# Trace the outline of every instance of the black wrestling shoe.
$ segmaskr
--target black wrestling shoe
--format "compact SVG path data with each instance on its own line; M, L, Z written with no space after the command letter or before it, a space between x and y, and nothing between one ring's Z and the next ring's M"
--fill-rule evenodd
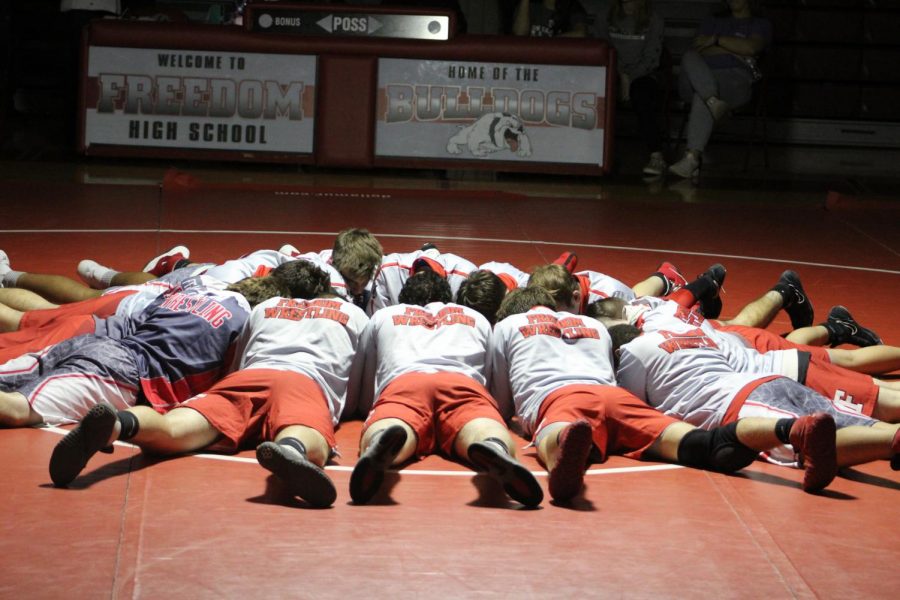
M559 458L554 468L550 471L548 483L550 494L556 502L567 502L580 493L583 486L584 475L593 446L592 429L590 423L583 419L579 419L562 430L558 436L559 450Z
M354 504L363 504L369 501L378 491L384 479L384 474L407 441L407 432L401 425L394 425L379 432L362 454L352 472L350 480L350 494Z
M49 465L50 477L56 487L64 487L73 481L80 473L94 454L109 447L109 440L113 433L117 418L116 410L108 404L100 404L91 408L76 427L72 430L57 444L52 453Z
M708 319L715 319L720 316L723 306L720 295L727 272L726 268L720 263L716 263L698 276L698 278L705 278L711 280L714 285L710 287L710 292L698 298L700 309L704 317Z
M528 507L534 507L540 504L543 499L543 491L533 474L523 465L510 456L505 450L501 450L494 443L476 442L469 446L467 453L469 461L481 472L485 472L499 481L508 495L514 500Z
M256 450L256 456L259 463L262 467L271 472L283 482L291 494L299 497L316 507L324 508L332 505L336 499L336 488L324 470L312 462L302 453L298 450L272 441L268 441L259 445Z
M831 308L826 322L822 324L829 332L829 343L832 348L842 344L851 344L861 347L867 347L883 344L882 340L873 330L860 326L845 307L839 305Z
M811 326L814 319L814 307L806 294L799 277L797 273L791 270L787 270L782 273L774 289L780 291L785 299L783 307L789 316L794 329Z

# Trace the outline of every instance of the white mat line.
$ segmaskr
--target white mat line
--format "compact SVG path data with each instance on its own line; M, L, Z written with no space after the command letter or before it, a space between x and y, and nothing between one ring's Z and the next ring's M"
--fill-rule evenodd
M588 469L584 475L602 475L669 470L686 468L682 465L670 464L624 467L605 469ZM473 477L477 472L466 470L461 471L423 470L406 469L401 471L392 470L392 471L408 475L418 475L464 477ZM198 458L250 464L258 464L255 458L216 454L200 453L189 453L184 455ZM324 470L336 472L352 472L353 466L327 465ZM52 433L62 435L66 434L71 430L50 426L39 428ZM126 442L116 441L114 445L125 447L137 448L137 446ZM535 476L545 477L549 474L545 471L531 471Z
M635 252L672 254L776 263L840 269L896 275L900 275L900 270L896 270L804 261L781 258L770 258L729 254L724 254L657 248L645 248L556 241L530 240L495 238L485 238L439 235L429 236L405 234L390 234L373 232L376 237L404 239L422 239L426 237L433 241L442 240L516 244L550 245L571 248L591 248ZM267 231L227 230L123 229L71 229L23 230L0 230L0 233L12 234L21 233L146 233L238 235L326 236L333 237L337 232Z

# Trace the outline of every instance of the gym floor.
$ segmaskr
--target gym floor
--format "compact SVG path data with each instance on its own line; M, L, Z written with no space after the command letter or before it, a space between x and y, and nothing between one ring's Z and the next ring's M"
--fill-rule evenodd
M616 457L589 470L584 494L572 504L527 510L507 500L501 490L463 465L435 456L392 473L385 490L372 505L352 506L347 489L362 424L351 421L337 432L341 455L328 469L340 492L333 508L316 511L283 494L247 450L232 457L200 454L159 461L126 444L95 457L69 490L52 487L47 470L49 455L65 429L40 428L0 431L0 461L5 467L0 499L6 511L0 529L0 597L226 598L231 597L349 598L360 597L486 598L607 597L642 598L893 598L900 587L899 476L885 461L845 470L823 494L801 492L801 472L758 462L734 477ZM344 172L250 165L169 164L158 161L104 161L15 156L0 165L0 244L17 270L75 275L76 262L85 257L126 270L139 270L148 258L177 243L189 246L195 260L222 261L253 250L290 243L304 251L329 247L338 230L359 225L376 233L387 252L411 251L426 241L476 262L504 260L526 270L571 249L579 254L579 268L601 271L627 282L639 281L667 259L692 276L716 261L726 264L725 317L768 289L787 267L799 271L821 322L832 305L843 304L887 342L900 345L900 203L892 174L784 173L784 149L774 149L772 170L739 175L724 168L727 154L696 185L619 175L606 178L496 175L486 173ZM546 486L546 474L520 438L520 457ZM640 155L621 163L620 173L639 170ZM770 327L779 333L789 329L789 320L782 313Z

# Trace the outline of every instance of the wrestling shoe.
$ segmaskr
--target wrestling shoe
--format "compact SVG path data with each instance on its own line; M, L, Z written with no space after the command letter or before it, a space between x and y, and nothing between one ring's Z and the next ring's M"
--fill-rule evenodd
M475 442L469 446L467 453L469 461L474 465L479 472L485 472L500 482L509 497L518 502L528 507L536 507L543 499L543 491L533 474L523 465L510 456L504 449L500 449L497 444L490 442Z
M286 255L293 257L291 258L296 258L300 256L301 252L294 246L290 244L285 244L279 248L279 252Z
M111 278L119 272L113 270L90 259L84 259L78 263L76 271L81 279L91 288L100 290L107 289L111 284Z
M558 258L554 260L552 264L563 266L570 274L574 272L577 267L578 258L576 253L567 251L562 253Z
M656 273L657 273L663 276L667 283L667 288L663 296L667 295L682 288L688 283L686 279L672 263L666 261L657 266Z
M774 289L783 295L784 301L783 307L789 316L794 329L811 326L814 319L814 309L812 303L806 295L799 277L797 273L791 270L786 270L781 275Z
M664 174L667 168L667 165L661 152L652 152L649 161L642 169L642 173L646 175L657 176Z
M730 111L730 105L716 96L712 96L705 100L705 103L715 121L718 122L722 120Z
M420 249L424 254L426 256L433 259L437 259L440 255L440 251L438 247L432 243L428 242L423 244Z
M112 451L109 441L113 433L118 418L115 409L107 404L100 404L91 408L76 427L69 432L56 446L52 453L49 465L50 477L56 487L65 487L78 476L92 456L99 451Z
M350 480L350 494L354 504L363 504L369 501L378 491L383 481L385 472L403 447L407 440L407 432L401 425L394 425L379 432L360 457L352 472Z
M713 285L709 286L709 290L697 298L703 316L707 319L715 319L719 317L721 313L723 305L720 295L727 272L726 268L721 263L716 263L698 276L698 278L705 278L711 281Z
M822 324L828 332L829 336L828 342L832 348L843 344L851 344L861 347L867 347L883 344L882 340L873 330L860 326L845 307L839 305L831 308L826 322Z
M893 455L890 461L890 465L892 469L896 471L900 471L900 429L895 434L892 441L892 446L891 446Z
M556 464L549 474L548 486L551 497L558 502L566 502L575 497L582 489L584 476L589 456L593 445L591 425L585 420L581 419L574 422L559 433L559 457Z
M164 253L150 260L141 271L160 277L171 272L176 268L178 268L181 261L186 261L190 256L190 252L188 248L184 246L175 246Z
M259 444L256 450L256 457L261 466L272 473L285 484L290 493L303 499L313 506L321 508L331 506L337 498L336 488L324 470L309 460L305 455L295 448L270 441Z
M7 273L11 271L11 267L9 259L7 254L2 250L0 250L0 288L5 287L4 278Z
M795 451L800 457L800 461L805 471L802 486L803 491L814 492L822 490L833 480L837 473L836 434L836 428L833 416L821 412L797 418L790 431L789 439Z

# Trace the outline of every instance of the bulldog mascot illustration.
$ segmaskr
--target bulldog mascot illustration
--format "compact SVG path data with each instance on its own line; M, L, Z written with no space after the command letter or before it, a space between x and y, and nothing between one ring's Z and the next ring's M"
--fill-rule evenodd
M482 116L473 123L461 128L459 132L449 139L446 150L451 154L461 154L464 146L468 148L472 155L478 157L483 157L488 154L507 149L515 153L520 157L529 157L532 152L529 137L525 132L523 123L519 118L508 113L498 112L492 112Z

